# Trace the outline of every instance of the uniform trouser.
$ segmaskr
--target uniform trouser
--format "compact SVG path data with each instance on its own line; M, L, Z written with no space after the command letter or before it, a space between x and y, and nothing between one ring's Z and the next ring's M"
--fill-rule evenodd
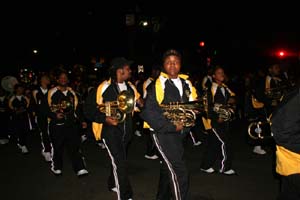
M143 130L143 121L139 115L137 114L139 113L135 113L133 118L134 122L134 130L137 130L142 132Z
M159 134L153 133L152 137L155 144L161 157L160 177L159 182L159 186L157 195L157 199L162 200L168 200L172 198L174 200L185 200L189 199L189 192L188 194L189 186L189 174L185 162L183 158L184 151L183 142L184 137L186 137L186 134L173 133Z
M202 120L202 116L198 115L197 116L195 123L195 126L192 127L190 133L190 135L189 135L193 143L194 144L200 141L203 142L205 140L205 136L203 132L204 128Z
M191 129L190 133L189 131L189 136L192 141L193 145L194 144L200 141L198 134L200 133L196 132L198 130L194 129Z
M77 172L82 169L85 169L85 164L82 156L80 152L80 137L78 131L78 126L75 124L65 125L61 125L51 124L50 122L49 128L50 136L52 143L53 151L52 168L55 170L62 169L63 165L63 157L64 147L66 147L68 153L71 159L73 168L75 172Z
M26 146L27 144L28 135L29 131L29 122L28 115L26 114L22 114L22 116L18 116L14 118L12 124L16 135L17 141L18 144L22 146Z
M108 179L108 188L110 189L116 186L117 190L118 200L126 200L133 197L133 193L132 188L129 180L128 173L127 153L130 140L130 136L122 131L116 127L106 127L111 130L107 131L103 131L103 136L102 140L106 148L112 163L111 166L111 171L110 175Z
M0 130L0 139L8 139L8 129L9 117L7 113L5 112L0 112L0 119L1 123Z
M281 176L281 189L280 193L278 197L278 200L299 200L300 198L300 174L292 174L294 175L285 176Z
M47 117L44 117L38 116L37 119L38 126L40 130L41 143L42 147L42 151L45 152L50 152L51 150L51 144L49 135L48 130L48 122Z
M143 133L144 132L145 133L146 143L146 155L150 156L157 155L158 155L156 147L152 139L150 130L148 129L144 129Z
M202 169L207 169L212 167L216 164L218 169L219 167L220 172L223 172L228 170L231 169L232 165L232 155L231 142L229 138L228 128L229 124L225 122L223 124L215 125L209 132L208 137L206 141L207 142L206 146L206 150L203 155L204 155L203 160L201 166Z

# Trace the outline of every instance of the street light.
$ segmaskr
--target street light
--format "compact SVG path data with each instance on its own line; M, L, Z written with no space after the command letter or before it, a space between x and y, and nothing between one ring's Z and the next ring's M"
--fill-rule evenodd
M150 24L146 21L142 21L141 24L144 28L145 27L149 25Z

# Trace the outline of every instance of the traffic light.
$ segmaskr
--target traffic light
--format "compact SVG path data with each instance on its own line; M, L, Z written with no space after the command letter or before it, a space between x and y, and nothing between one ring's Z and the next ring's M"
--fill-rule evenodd
M283 51L279 51L278 54L279 57L283 57L287 54Z
M287 57L288 55L287 56L288 53L284 50L279 50L275 53L276 57L277 57L281 59Z
M204 47L205 45L204 41L201 41L199 44L199 46Z

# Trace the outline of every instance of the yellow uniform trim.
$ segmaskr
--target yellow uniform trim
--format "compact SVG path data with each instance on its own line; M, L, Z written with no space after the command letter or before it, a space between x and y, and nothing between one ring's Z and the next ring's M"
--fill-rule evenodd
M103 99L102 95L104 91L103 92L103 87L111 84L111 79L103 82L98 86L96 96L96 101L97 105L99 105L103 103ZM101 140L102 131L103 125L104 124L100 123L93 122L92 124L92 128L94 136L96 140ZM134 85L130 82L128 82L129 86L133 89L135 97L135 100L139 99L141 95L138 92Z
M38 90L34 90L32 93L34 99L36 103L37 104L38 104L36 94L37 96Z
M253 108L258 109L259 109L264 107L264 103L260 102L252 95L251 97L252 103Z
M78 105L78 99L76 93L71 89L73 88L67 87L67 90L73 94L74 98L74 109L75 111Z
M146 96L147 92L147 86L148 88L149 84L151 84L151 82L155 80L151 77L149 77L145 82L144 80L143 87L143 98L146 98L147 94Z
M205 130L210 130L212 128L211 123L211 119L207 118L209 119L207 119L203 117L202 116L202 120Z
M214 101L214 98L218 85L217 83L213 82L211 89L212 97L212 101ZM222 85L220 86L224 87L227 92L229 92L229 93L231 97L236 96L234 92L230 90L226 84L222 83Z
M97 141L100 140L101 140L101 136L102 132L103 124L101 123L92 122L92 128L94 136ZM104 85L109 84L109 85L111 84L111 80L107 81L105 81L100 84L97 89L96 96L96 101L97 105L99 105L103 103L102 90L104 86Z
M134 85L130 82L128 82L128 85L132 88L133 92L134 90L135 102L140 98L141 98L141 97L140 93L139 93ZM134 111L131 113L133 114L135 110L135 112L140 112L139 108L136 106L135 106Z
M8 105L11 110L14 110L14 107L13 107L12 103L15 98L15 96L12 96L9 100Z
M60 89L57 87L53 87L55 88L50 89L48 93L48 105L51 106L52 102L52 97L54 93L58 90ZM71 87L67 87L66 89L70 92L71 92L74 97L74 109L76 109L78 105L78 99L76 94L72 89Z
M27 104L26 107L27 109L30 105L30 99L26 96L24 96L25 99Z
M157 78L155 83L156 99L159 105L160 104L161 104L164 98L164 91L160 78ZM189 99L197 100L197 92L195 88L194 88L189 80L186 80L190 77L187 75L183 74L179 74L178 77L184 79L188 85L189 85L191 90L191 95L190 93ZM167 73L161 72L160 75L161 76L168 79L169 77ZM146 128L150 128L150 127L145 121L143 127Z
M8 105L11 110L14 110L14 108L12 104L13 101L16 97L16 95L15 95L11 97L8 102ZM30 104L30 99L28 97L21 95L25 98L26 102L26 108L28 108Z
M57 90L57 88L55 87L51 89L50 89L48 93L48 105L51 106L52 102L52 96Z
M300 151L299 153L295 153L281 146L278 146L277 144L276 149L277 147L276 156L276 172L281 175L286 176L294 174L300 174Z
M160 105L164 98L164 93L163 89L162 84L159 78L156 81L155 85L156 93L156 98L158 103L159 103ZM195 100L197 98L197 94L196 90L192 85L190 81L188 80L189 76L184 74L179 74L178 77L184 79L188 85L192 86L190 89L191 89L191 92L190 97ZM160 76L164 77L165 78L169 78L168 74L161 72Z
M208 130L212 128L211 123L211 119L207 118L209 119L207 119L203 117L202 116L202 121L205 129ZM214 102L214 97L216 93L218 85L217 83L213 82L211 89L212 98L212 102ZM234 97L235 95L235 93L230 90L226 84L222 83L222 87L224 87L226 91L230 94L231 97Z
M267 77L266 75L265 84L265 89L266 91L270 89L272 87L270 86L271 80L272 78L268 75Z

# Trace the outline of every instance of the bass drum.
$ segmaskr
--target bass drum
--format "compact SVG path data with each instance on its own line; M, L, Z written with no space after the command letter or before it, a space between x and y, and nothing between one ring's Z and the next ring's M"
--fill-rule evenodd
M6 76L2 78L1 81L1 87L5 90L11 93L13 93L14 89L14 86L19 83L16 77L10 76Z

